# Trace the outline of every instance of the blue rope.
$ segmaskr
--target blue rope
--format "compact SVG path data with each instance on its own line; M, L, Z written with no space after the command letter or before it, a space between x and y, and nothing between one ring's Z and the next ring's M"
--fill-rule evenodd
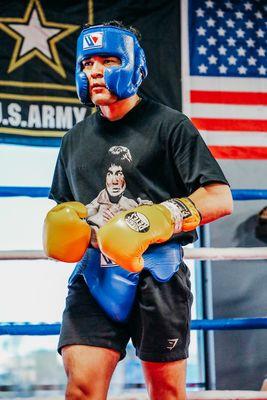
M267 190L246 189L245 189L235 189L237 190L232 190L233 199L236 200L266 200L267 198Z
M227 318L229 319L203 320L193 320L191 324L191 330L237 330L260 329L267 329L267 318ZM48 324L49 323L32 324L27 322L18 324L19 323L11 322L9 323L0 323L0 335L26 335L35 336L54 335L58 335L60 331L60 323Z
M49 187L20 187L12 186L8 187L0 186L0 197L13 197L17 196L40 197L47 197L50 189ZM233 200L267 200L267 190L245 189L232 189Z
M54 335L58 335L60 331L60 323L48 324L49 323L32 324L28 322L23 323L19 323L11 322L9 323L0 323L0 335L24 335L37 336Z
M48 147L60 147L61 142L62 138L50 137L52 138L44 137L29 137L22 135L21 135L0 134L0 143L3 144L22 145L27 146Z
M47 198L49 193L50 188L46 187L15 187L12 186L8 187L0 187L0 197L12 197L21 196L34 197L38 197Z

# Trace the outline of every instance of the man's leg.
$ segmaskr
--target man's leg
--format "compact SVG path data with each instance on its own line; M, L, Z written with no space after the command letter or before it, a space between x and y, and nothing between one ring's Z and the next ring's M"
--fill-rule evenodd
M164 362L149 362L143 361L142 364L143 369L148 392L151 400L186 400L186 360L178 360L180 361Z
M68 380L66 391L66 400L106 400L109 386L112 375L120 357L120 353L110 349L81 345L70 345L62 348L62 353L64 365Z

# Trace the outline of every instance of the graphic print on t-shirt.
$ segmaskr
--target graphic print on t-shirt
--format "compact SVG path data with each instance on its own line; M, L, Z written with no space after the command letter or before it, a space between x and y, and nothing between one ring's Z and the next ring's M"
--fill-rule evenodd
M117 214L123 211L126 211L143 204L152 204L152 202L148 200L143 200L139 197L136 201L124 195L127 184L124 171L130 168L132 161L132 157L129 149L124 146L113 146L109 148L105 173L105 187L92 202L86 205L88 212L88 217L87 219L90 224L99 227L101 227Z

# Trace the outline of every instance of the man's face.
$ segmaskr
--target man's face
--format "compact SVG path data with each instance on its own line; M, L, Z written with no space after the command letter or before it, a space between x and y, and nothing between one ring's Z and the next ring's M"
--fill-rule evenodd
M104 79L104 74L105 68L109 67L108 68L121 65L121 61L119 58L112 56L94 56L89 58L82 61L82 65L83 71L87 76L89 83L90 96L93 103L99 106L103 105L103 106L111 104L116 102L118 98L115 94L111 93L106 87Z
M106 177L106 188L108 192L108 194L112 197L120 196L124 191L126 187L126 183L125 180L121 166L113 164L108 168L108 171Z

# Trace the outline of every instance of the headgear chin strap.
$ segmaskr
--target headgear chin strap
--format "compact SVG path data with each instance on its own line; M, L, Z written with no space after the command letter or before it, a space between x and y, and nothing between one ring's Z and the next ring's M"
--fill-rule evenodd
M118 57L121 61L121 65L118 66L106 67L104 73L104 78L107 88L112 92L120 99L128 98L137 92L138 88L147 74L146 58L143 50L139 44L135 35L131 32L125 29L119 27L108 25L97 25L84 29L80 34L77 43L76 82L77 93L81 102L87 105L94 106L90 98L88 78L82 69L82 61L93 56L113 56Z

